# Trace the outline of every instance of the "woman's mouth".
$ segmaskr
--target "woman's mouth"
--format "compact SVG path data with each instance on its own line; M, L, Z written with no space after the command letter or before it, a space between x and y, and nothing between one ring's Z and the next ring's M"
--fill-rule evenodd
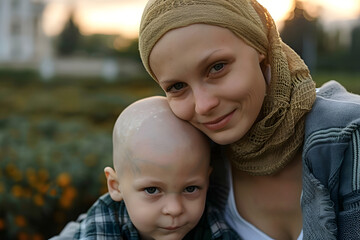
M233 111L228 114L225 115L213 121L207 122L202 124L204 125L204 126L210 130L214 131L219 130L225 127L227 124L231 119L235 111L234 109Z

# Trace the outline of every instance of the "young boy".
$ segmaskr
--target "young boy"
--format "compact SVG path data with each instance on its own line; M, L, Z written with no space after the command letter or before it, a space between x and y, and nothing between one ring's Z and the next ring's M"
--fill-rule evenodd
M190 239L238 239L236 235L224 225L221 215L213 208L207 206L206 214L202 217L205 207L206 195L209 183L209 176L211 172L209 143L202 133L197 130L188 123L177 118L171 111L165 97L151 97L133 103L122 112L115 124L113 132L113 159L114 169L106 166L105 171L109 193L101 197L89 210L85 219L80 223L80 227L74 238L79 239Z

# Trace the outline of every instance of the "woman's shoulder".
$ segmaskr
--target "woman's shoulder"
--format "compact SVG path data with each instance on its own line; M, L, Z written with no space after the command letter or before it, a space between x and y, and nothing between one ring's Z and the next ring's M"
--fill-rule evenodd
M306 164L312 172L322 183L326 185L327 181L335 176L341 167L347 171L351 171L352 166L359 166L360 162L357 160L360 156L358 150L360 146L360 95L349 93L345 88L335 81L330 81L317 90L317 97L312 109L306 117L305 128L305 138L303 152L303 157Z
M314 132L320 130L332 128L345 128L353 124L360 124L360 95L354 94L349 92L340 84L333 80L324 84L324 85L317 89L317 95L316 100L311 110L307 116L305 125L306 129L306 135L309 135Z

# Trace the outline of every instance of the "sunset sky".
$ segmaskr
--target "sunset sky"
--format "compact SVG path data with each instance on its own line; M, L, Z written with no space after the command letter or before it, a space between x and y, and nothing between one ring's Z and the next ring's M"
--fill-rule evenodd
M71 11L74 10L76 24L78 23L83 34L92 34L96 33L113 34L121 34L126 37L131 38L137 37L138 28L142 12L147 0L46 0L47 4L43 17L44 17L43 26L46 34L52 36L58 34L62 29ZM357 19L360 15L360 0L303 0L303 2L309 4L309 8L310 12L321 8L321 17L323 21L328 22L342 20ZM293 7L293 0L257 0L267 8L279 25Z

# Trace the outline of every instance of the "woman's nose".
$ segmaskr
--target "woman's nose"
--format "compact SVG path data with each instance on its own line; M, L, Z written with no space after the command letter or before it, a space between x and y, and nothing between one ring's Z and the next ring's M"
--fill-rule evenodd
M182 201L181 196L173 195L174 196L169 196L166 198L166 202L164 207L163 209L163 213L166 215L171 215L172 217L176 217L180 215L184 212L184 207Z
M204 115L208 113L213 109L219 104L219 100L214 93L210 92L210 90L204 87L200 87L193 92L194 96L195 106L195 111L197 114Z

